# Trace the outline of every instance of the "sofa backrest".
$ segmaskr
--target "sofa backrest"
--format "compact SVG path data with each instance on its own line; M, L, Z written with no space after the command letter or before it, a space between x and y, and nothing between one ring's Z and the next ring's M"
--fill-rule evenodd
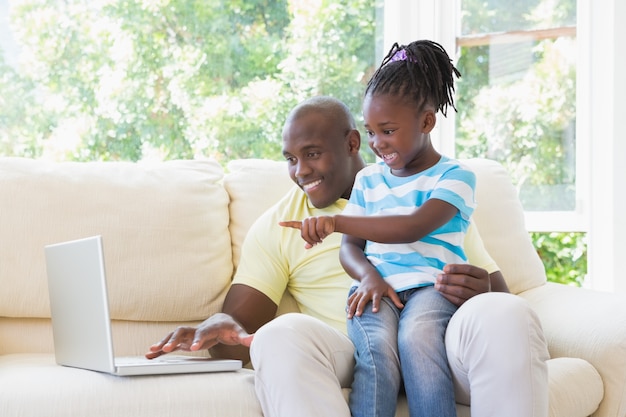
M285 161L275 161L259 159L230 160L226 168L228 173L224 179L224 187L228 193L230 198L229 208L231 221L229 226L232 242L234 267L238 266L241 253L241 247L247 231L256 219L266 210L281 199L294 184L288 175Z
M175 161L154 163L102 162L76 163L56 163L39 160L0 158L0 354L25 351L51 351L52 341L46 273L43 246L49 244L99 234L103 236L111 315L114 320L114 340L119 354L138 354L178 324L193 324L220 310L235 268L238 264L242 242L249 227L260 214L282 197L292 185L284 161L242 160L229 162L226 175L218 163L209 160ZM518 293L545 283L545 273L524 226L524 217L515 189L501 164L488 160L472 159L464 161L478 176L477 196L478 204L474 217L487 248L501 268L512 292ZM297 310L295 303L287 293L278 312Z
M143 321L179 321L200 320L219 310L232 275L232 257L230 248L228 196L222 185L223 169L215 161L203 160L139 163L117 162L59 163L17 158L0 158L0 289L0 317L46 318L50 316L43 246L49 244L99 234L103 236L104 253L112 319Z
M486 248L489 253L499 265L511 292L515 294L543 285L546 281L545 268L533 245L526 227L524 214L517 190L512 184L510 176L503 166L494 160L476 158L461 160L476 173L477 179L476 195L478 206L473 216Z

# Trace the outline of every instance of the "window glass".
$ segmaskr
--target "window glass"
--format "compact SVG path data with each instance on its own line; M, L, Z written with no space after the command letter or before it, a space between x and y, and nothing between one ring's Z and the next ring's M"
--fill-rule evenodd
M462 7L461 36L480 34L547 29L564 26L572 26L576 24L576 0L570 0L461 0Z
M183 0L0 0L0 154L75 160L125 160L190 158L208 155L221 161L249 157L281 159L281 127L288 111L298 102L312 95L332 95L346 102L358 119L365 82L374 68L377 34L375 0L349 0L338 2L323 0L209 0L192 2Z
M458 66L462 76L457 85L457 100L459 112L456 119L456 152L458 157L486 157L503 163L512 176L526 211L574 211L576 207L576 0L549 1L545 0L505 1L462 0L461 5L461 19L462 35L456 39L459 52Z

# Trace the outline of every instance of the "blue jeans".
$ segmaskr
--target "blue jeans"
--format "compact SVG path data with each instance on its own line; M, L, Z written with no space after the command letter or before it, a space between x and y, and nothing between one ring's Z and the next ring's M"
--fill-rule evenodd
M397 293L405 307L399 310L387 297L383 298L378 313L371 313L371 301L361 316L347 320L348 335L354 343L356 364L349 402L352 417L394 417L398 395L403 382L411 417L456 417L456 410L453 384L447 358L444 340L447 325L457 307L444 298L432 285ZM349 291L352 295L356 286Z

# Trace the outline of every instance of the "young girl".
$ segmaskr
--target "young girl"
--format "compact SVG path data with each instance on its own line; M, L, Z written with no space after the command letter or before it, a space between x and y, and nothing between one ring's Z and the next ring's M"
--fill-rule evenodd
M341 265L355 281L348 295L348 333L355 345L355 373L349 402L353 416L394 417L399 388L404 384L411 416L456 417L454 390L444 343L446 326L456 307L435 290L433 284L445 264L466 262L462 244L474 207L475 175L457 162L438 153L431 144L430 133L435 126L437 110L445 115L448 105L453 106L453 77L460 75L443 48L437 43L421 40L402 47L395 44L367 85L363 105L363 114L370 147L382 161L359 171L347 206L341 215L308 218L300 222L281 222L283 226L298 227L308 247L318 244L331 232L344 232L340 254Z

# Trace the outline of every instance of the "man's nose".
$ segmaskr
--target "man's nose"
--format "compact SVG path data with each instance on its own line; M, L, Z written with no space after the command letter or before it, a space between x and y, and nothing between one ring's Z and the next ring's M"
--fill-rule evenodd
M304 177L308 175L311 171L310 167L306 162L302 161L298 161L295 172L296 177Z

